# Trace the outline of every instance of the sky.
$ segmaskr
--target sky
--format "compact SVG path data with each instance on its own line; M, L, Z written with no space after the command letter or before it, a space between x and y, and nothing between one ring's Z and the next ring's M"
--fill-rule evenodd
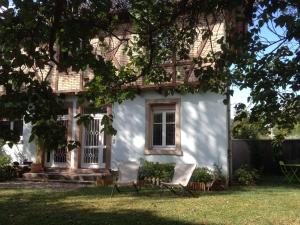
M251 105L251 103L247 102L247 99L250 95L250 89L245 89L241 90L240 91L238 87L234 87L233 90L234 90L234 94L231 98L231 118L233 118L235 113L234 106L238 103L244 103L247 107L248 109ZM260 35L270 42L279 40L278 39L278 37L269 30L266 25L264 25L261 30ZM276 33L284 35L286 29L278 27L274 27ZM266 49L265 53L267 53L271 51L278 46L276 44ZM269 22L269 27L273 28L271 27L273 27ZM289 47L290 47L294 44L291 42Z
M239 103L243 103L247 106L249 106L251 104L247 102L247 99L250 95L250 89L247 89L239 90L239 88L235 87L233 88L234 92L233 96L231 98L231 118L234 118L235 111L234 106Z

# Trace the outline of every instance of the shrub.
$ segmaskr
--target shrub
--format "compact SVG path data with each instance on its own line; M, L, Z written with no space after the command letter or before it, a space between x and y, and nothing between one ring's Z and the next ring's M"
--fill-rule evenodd
M191 178L191 181L194 182L201 182L206 183L210 182L214 179L213 172L207 168L205 167L201 167L203 168L197 168L195 169Z
M214 165L213 173L215 181L217 181L221 183L224 183L225 185L226 181L226 176L223 174L222 167L215 163L214 163L213 167Z
M0 155L0 181L3 181L11 179L15 177L16 177L16 170L13 166L9 165L11 164L11 158L8 156L4 155Z
M218 191L225 190L227 185L227 179L223 172L222 167L215 163L214 162L213 176L214 178L213 183L211 189L215 191Z
M0 155L0 167L7 166L11 164L11 157L6 155Z
M139 178L140 180L144 180L146 178L158 178L163 181L169 181L172 179L174 171L174 164L172 163L162 163L154 162L144 161L143 166L140 168L139 173Z
M4 181L12 179L16 177L16 169L12 166L4 166L0 167L0 181Z
M259 175L257 170L252 168L247 165L243 165L243 166L236 170L234 174L235 178L238 182L239 184L244 185L254 185L259 178Z

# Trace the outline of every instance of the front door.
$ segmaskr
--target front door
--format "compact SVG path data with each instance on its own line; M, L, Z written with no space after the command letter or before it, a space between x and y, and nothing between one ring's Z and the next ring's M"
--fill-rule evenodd
M88 126L83 128L82 138L81 157L81 167L84 168L105 168L105 164L103 154L104 156L104 136L103 132L101 132L102 127L101 124L101 120L103 116L102 114L90 114L93 118Z

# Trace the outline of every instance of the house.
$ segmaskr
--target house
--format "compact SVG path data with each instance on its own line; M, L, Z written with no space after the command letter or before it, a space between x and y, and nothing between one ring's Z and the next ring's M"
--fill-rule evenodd
M67 74L59 73L55 71L48 77L52 87L57 95L65 95L65 113L59 117L59 121L67 127L69 140L80 140L82 146L69 152L64 149L59 149L43 154L43 165L47 168L62 168L75 170L85 168L97 170L108 169L114 169L121 160L145 160L163 162L176 162L195 163L200 167L204 166L211 167L215 164L221 166L224 172L228 173L229 164L228 159L228 131L227 122L228 116L227 107L223 102L225 95L209 92L182 94L177 93L166 97L157 91L157 85L144 84L142 79L131 85L142 89L141 93L133 100L128 100L120 104L116 103L97 111L80 105L78 101L78 93L85 91L85 83L93 78L92 72L87 71L76 73L71 71ZM193 72L197 65L191 59L208 53L212 47L216 51L221 48L216 41L225 34L225 23L223 18L210 18L210 26L213 33L211 38L212 46L207 39L202 40L201 34L190 51L190 60L166 63L164 66L172 78L170 82L163 84L165 88L172 87L185 82L191 85L198 82ZM31 124L23 124L21 143L11 149L6 146L2 147L6 153L12 156L14 161L21 161L26 160L35 161L35 143L29 143ZM115 37L107 38L111 51L107 58L113 61L117 68L122 65L128 60L123 50L124 44ZM101 133L101 120L104 114L113 114L113 126L117 131L117 135L111 136ZM88 127L77 125L75 116L79 113L88 114L95 118ZM126 29L121 29L118 35L132 38ZM95 54L102 54L102 50L95 47ZM203 21L199 21L199 31L204 23ZM122 24L126 27L130 29L130 24ZM95 43L98 39L94 39L91 44ZM8 126L15 126L11 122Z

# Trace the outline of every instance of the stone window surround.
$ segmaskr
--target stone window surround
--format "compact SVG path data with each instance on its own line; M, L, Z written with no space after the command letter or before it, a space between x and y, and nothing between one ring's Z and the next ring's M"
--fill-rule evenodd
M171 98L169 99L156 99L146 100L145 103L145 108L146 116L145 120L146 124L145 129L145 145L144 154L147 155L173 155L182 156L183 154L181 148L181 123L180 125L181 117L181 102L179 98ZM152 144L152 133L153 125L152 127L153 119L153 109L162 109L160 110L174 108L175 106L175 128L176 126L175 135L175 147L173 148L167 147L169 148L154 147Z

